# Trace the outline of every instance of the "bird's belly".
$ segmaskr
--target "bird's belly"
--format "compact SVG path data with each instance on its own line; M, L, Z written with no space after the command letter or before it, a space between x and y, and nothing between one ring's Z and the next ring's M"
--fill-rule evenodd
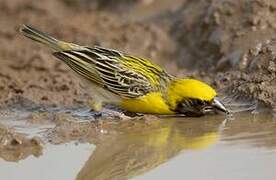
M174 114L174 112L170 110L168 105L165 102L162 97L161 93L155 92L151 92L153 93L149 93L146 95L138 98L132 99L123 99L121 103L121 107L126 110L132 112L142 113L159 114Z
M98 103L109 104L119 105L121 101L121 98L117 95L101 87L96 84L92 83L88 83L90 84L86 87L89 87L90 97L91 95L92 100Z

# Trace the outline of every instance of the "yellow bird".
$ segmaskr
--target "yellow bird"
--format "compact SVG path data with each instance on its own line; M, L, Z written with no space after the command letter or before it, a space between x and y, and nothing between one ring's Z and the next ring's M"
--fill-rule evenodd
M111 49L96 46L94 47L83 46L58 40L30 26L22 25L20 31L24 36L49 46L56 51L52 54L64 62L78 74L87 84L91 92L91 108L96 111L100 111L105 104L112 104L120 107L127 111L137 113L164 114L168 115L173 114L180 114L188 116L200 116L208 113L217 111L228 112L225 107L216 96L216 91L208 85L200 81L192 79L181 79L174 77L155 64L145 59L136 57Z

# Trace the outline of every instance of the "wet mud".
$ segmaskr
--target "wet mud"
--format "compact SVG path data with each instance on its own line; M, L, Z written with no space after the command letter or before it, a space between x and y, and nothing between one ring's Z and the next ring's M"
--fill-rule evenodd
M46 164L50 163L56 164L65 160L75 166L74 173L70 173L69 179L87 180L92 179L100 180L111 179L130 179L136 177L143 179L152 179L151 176L159 176L164 173L161 169L181 157L187 157L195 155L203 158L199 161L203 164L207 161L210 171L217 168L217 163L224 163L228 168L216 173L220 178L224 177L224 171L232 168L228 163L232 161L231 155L233 151L234 157L241 155L240 159L248 159L249 164L241 161L243 170L238 173L230 172L237 179L243 179L245 173L248 177L265 176L272 178L276 175L272 166L256 171L250 172L250 169L255 168L264 160L268 164L275 162L275 153L276 141L275 137L276 129L275 118L269 113L248 114L247 112L237 113L230 119L226 120L224 116L204 116L200 120L193 118L166 117L158 118L150 116L134 120L101 120L94 122L86 116L81 116L76 117L74 112L83 112L82 108L69 111L65 119L63 114L65 110L56 110L54 114L59 118L48 119L48 121L35 128L37 132L31 131L37 122L28 116L20 117L21 112L17 116L16 124L8 133L1 127L1 132L9 136L6 144L1 144L1 155L0 166L4 173L0 177L11 179L10 168L17 167L16 177L20 177L20 173L26 173L26 169L34 170L28 177L34 179L40 172L32 166L44 167L44 173L51 173L55 178L64 176L71 165L65 165L53 174L53 170ZM180 171L172 176L176 178L183 177L191 171L197 170L192 164L197 162L196 158L180 162L183 165L177 165ZM222 161L215 161L222 150L224 152ZM260 159L259 163L252 162L252 152L254 157ZM45 117L45 112L35 117ZM28 121L28 123L19 124L20 121ZM195 173L187 177L193 177L199 174ZM11 166L10 162L18 162ZM168 170L169 175L174 171ZM9 126L8 122L1 122ZM22 137L19 132L26 135ZM54 127L48 126L55 123ZM209 156L213 158L205 160ZM206 179L212 179L212 175ZM182 166L186 167L184 172ZM267 155L271 158L266 159Z

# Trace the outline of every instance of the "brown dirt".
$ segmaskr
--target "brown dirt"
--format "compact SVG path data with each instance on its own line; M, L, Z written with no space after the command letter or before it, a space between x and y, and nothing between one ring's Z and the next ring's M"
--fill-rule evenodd
M276 19L274 11L276 7L275 1L270 0L260 1L256 0L251 3L245 0L237 1L214 1L204 2L183 1L182 6L173 10L159 10L157 5L155 16L136 20L127 17L136 6L148 7L147 1L120 1L114 5L114 1L81 1L77 3L69 0L57 1L51 0L43 3L32 0L27 1L4 1L0 4L1 12L1 24L0 37L1 44L5 44L0 51L0 104L14 103L26 99L38 104L73 106L86 104L88 99L87 92L83 91L80 82L63 63L52 57L50 50L26 39L19 34L17 29L20 24L31 24L42 29L59 38L69 41L87 45L100 45L121 50L133 54L149 58L156 62L165 66L168 71L175 74L200 78L219 88L231 89L231 91L251 98L260 100L270 107L275 107L275 50L272 43L267 43L276 35ZM257 67L252 69L252 65Z
M0 103L3 104L22 98L28 99L36 103L56 105L70 105L83 104L88 101L87 94L81 90L81 86L78 79L74 77L69 69L61 62L56 60L51 54L50 50L26 39L19 34L17 30L18 26L23 23L32 25L40 28L61 39L86 45L101 45L107 47L119 49L123 51L165 62L174 51L173 43L169 38L167 34L154 25L128 21L113 13L109 13L105 11L83 11L78 14L74 14L75 9L62 1L56 1L52 0L41 3L33 0L27 1L2 1L1 6L1 24L0 37L1 44L5 44L0 51L1 64L0 69ZM56 26L48 26L54 24Z
M200 69L208 73L209 77L215 77L213 84L219 88L224 88L226 87L228 94L236 94L236 96L242 96L257 100L270 107L276 107L276 73L275 69L276 59L275 55L276 51L275 47L276 27L276 1L270 0L263 0L245 1L247 0L233 1L229 0L223 1L214 0L201 2L193 1L186 2L179 10L169 17L174 22L170 31L173 37L178 41L180 54L179 64L187 68Z

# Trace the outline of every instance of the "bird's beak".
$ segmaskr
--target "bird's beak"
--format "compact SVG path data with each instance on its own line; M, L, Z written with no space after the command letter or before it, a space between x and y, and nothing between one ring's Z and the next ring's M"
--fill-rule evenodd
M229 113L229 112L226 108L224 104L216 97L215 97L212 103L212 107L216 109L225 113Z

